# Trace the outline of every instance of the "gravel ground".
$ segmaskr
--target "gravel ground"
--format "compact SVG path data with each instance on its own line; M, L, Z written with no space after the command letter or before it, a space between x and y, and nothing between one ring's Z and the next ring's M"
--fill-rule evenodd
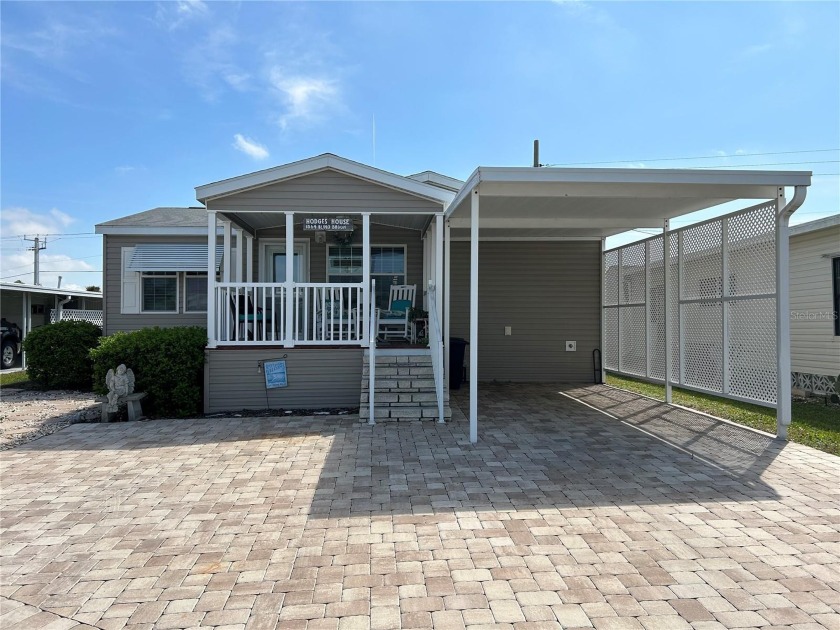
M95 395L91 393L58 390L54 391L42 391L4 387L0 393L0 451L9 449L21 444L58 431L73 423L95 420L99 417L99 405L95 401Z

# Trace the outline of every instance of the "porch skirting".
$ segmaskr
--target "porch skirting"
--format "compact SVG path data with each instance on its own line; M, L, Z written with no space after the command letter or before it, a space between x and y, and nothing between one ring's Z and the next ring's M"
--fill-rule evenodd
M205 382L204 413L215 413L228 411L276 409L311 409L315 408L358 407L361 390L363 349L338 347L324 348L257 348L228 347L205 350ZM281 359L286 361L288 387L266 390L262 362Z

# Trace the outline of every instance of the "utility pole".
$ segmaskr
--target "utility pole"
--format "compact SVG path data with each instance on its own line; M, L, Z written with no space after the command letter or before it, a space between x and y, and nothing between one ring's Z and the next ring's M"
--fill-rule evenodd
M38 235L31 239L24 237L24 240L33 242L33 246L28 249L34 252L34 280L33 284L40 286L40 277L39 279L40 267L39 254L41 250L45 250L47 246L47 242L46 237L42 244Z

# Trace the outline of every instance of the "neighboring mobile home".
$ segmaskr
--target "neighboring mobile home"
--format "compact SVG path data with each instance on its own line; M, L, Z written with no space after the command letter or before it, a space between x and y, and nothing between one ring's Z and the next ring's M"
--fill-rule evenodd
M33 329L55 321L73 319L86 320L101 326L103 294L89 291L16 283L0 282L0 307L2 319L19 327L23 338ZM20 357L25 366L25 354ZM7 357L3 357L5 366Z
M773 262L761 288L762 308L786 307L787 283L777 282L776 263L786 270L786 246L776 247L776 235L785 232L790 214L803 202L811 173L798 172L620 169L477 168L466 183L428 171L404 177L329 154L197 187L198 208L158 208L97 225L97 232L104 235L105 334L147 326L204 325L208 330L205 373L206 412L272 406L295 408L361 405L373 417L394 417L428 396L422 389L434 381L431 391L436 417L445 417L449 338L468 338L471 439L477 439L477 381L594 382L593 351L610 347L605 323L609 319L603 246L606 237L635 228L663 228L669 219L733 200L763 200L763 204L734 214L731 220L746 236L762 240L762 250ZM381 311L387 311L392 286L417 286L414 306L428 311L429 347L382 347L377 341ZM288 387L267 392L262 365L274 359L286 361ZM419 354L430 358L430 368L417 368L417 384L400 379L399 363ZM778 388L756 394L768 406L789 398L790 379L781 379ZM376 381L370 369L383 360L394 360L392 378ZM653 347L672 350L678 338L651 345L644 359L651 365L664 362ZM771 353L785 374L787 353L778 351L775 328ZM722 303L756 296L730 296L719 293L703 298ZM780 434L789 420L789 405L780 404ZM668 383L691 385L691 377L678 372ZM658 317L656 308L642 309L642 326L648 317ZM786 340L787 326L780 318L779 343ZM735 338L739 346L768 343ZM670 312L663 321L679 322L679 312ZM789 203L783 195L786 186L796 189ZM376 395L365 397L368 385L376 389ZM664 289L664 302L674 297Z
M790 227L790 278L791 288L790 299L791 321L791 365L795 388L811 393L822 394L835 392L836 380L840 374L840 214Z

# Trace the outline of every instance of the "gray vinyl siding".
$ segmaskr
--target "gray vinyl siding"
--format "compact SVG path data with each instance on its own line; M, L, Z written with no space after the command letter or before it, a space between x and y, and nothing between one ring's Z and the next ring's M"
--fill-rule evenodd
M600 345L600 265L601 247L599 241L531 242L514 241L498 242L481 241L479 251L479 324L478 373L480 381L549 382L593 382L592 351ZM469 339L469 298L470 250L468 242L452 242L451 247L451 336ZM577 341L577 352L565 352L565 340ZM512 336L504 336L505 326L512 326Z
M795 372L833 376L840 374L840 337L834 335L833 305L832 256L840 254L840 225L790 236L790 309L794 315L791 319L791 369Z
M122 331L131 331L153 326L167 327L184 326L206 326L206 313L149 313L121 314L122 269L121 251L123 247L130 247L142 243L207 243L206 237L194 236L175 236L171 237L159 236L124 236L104 235L105 249L103 274L104 282L105 336ZM179 309L183 309L183 296L181 296Z
M297 211L332 210L348 212L370 210L417 211L440 212L442 208L441 204L331 170L327 170L264 186L206 202L210 210L234 210Z
M371 245L406 245L406 284L418 284L418 296L422 288L423 272L423 243L420 232L415 230L371 224ZM327 247L336 243L328 232L325 243L316 243L314 238L300 231L296 235L296 239L305 238L309 241L309 282L327 282L326 272L327 264ZM255 281L262 282L271 280L258 277L262 272L260 261L261 239L281 239L285 237L285 228L259 230L259 237L254 243L253 262L255 273ZM353 245L362 245L362 235L358 229L354 233Z
M286 349L248 348L206 349L205 378L205 413L251 409L290 409L358 407L360 401L363 350L359 348L294 348ZM266 390L264 376L258 365L260 361L279 359L285 357L289 387Z

